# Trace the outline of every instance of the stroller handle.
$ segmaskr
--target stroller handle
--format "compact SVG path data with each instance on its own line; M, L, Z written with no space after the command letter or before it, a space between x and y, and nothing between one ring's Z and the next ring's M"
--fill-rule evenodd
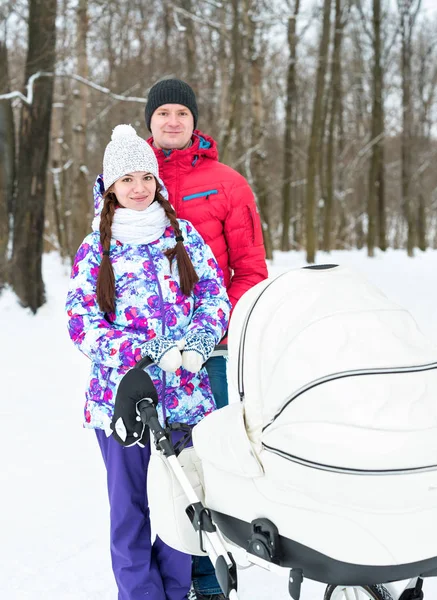
M227 344L219 344L215 346L210 358L220 356L227 356L228 352L228 348ZM145 356L139 360L136 364L134 368L138 369L142 369L146 368L152 364L154 364L154 362L149 356Z
M152 364L154 364L153 360L148 356L146 356L142 358L136 364L133 368L138 369L143 369L151 365Z

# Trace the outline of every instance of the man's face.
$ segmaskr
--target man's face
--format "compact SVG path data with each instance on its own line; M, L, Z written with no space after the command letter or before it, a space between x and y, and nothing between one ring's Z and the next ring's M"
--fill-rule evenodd
M181 149L185 148L188 144L192 136L194 128L194 119L190 110L185 106L178 104L165 104L156 109L151 118L151 122L150 126L155 146L164 150Z

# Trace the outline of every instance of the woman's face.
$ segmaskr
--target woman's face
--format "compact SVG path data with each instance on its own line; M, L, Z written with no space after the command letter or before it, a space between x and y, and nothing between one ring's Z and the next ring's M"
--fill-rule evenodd
M124 207L138 211L142 211L149 207L155 198L156 188L156 182L155 178L152 174L145 172L133 172L125 175L117 180L113 185L113 190L120 205Z

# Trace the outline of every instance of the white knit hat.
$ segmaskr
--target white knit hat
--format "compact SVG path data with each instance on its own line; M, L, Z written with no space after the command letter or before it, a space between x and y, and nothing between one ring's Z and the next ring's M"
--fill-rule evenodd
M151 173L157 178L159 177L158 163L155 155L152 149L148 143L137 135L135 129L130 125L122 124L115 127L112 134L111 139L105 150L103 161L103 179L105 191L116 181L128 173L140 171Z

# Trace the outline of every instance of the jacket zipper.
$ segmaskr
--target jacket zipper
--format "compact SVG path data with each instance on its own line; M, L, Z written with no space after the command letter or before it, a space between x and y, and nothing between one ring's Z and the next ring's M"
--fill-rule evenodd
M160 305L162 317L162 335L165 336L165 314L164 303L161 285L160 284L158 274L154 264L153 258L147 244L146 249L149 259L152 265L156 280L158 289L158 293L160 301ZM165 424L166 421L165 393L166 383L166 372L162 370L163 376L163 382L161 394L161 403L163 414L163 418Z
M282 457L294 463L307 467L319 470L337 473L338 474L376 476L413 474L427 472L432 472L437 470L437 464L420 467L415 467L400 469L391 469L371 470L340 467L317 462L302 458L272 447L264 443L262 443L263 448L267 451Z
M256 244L255 243L255 224L252 212L250 207L247 205L246 207L248 211L249 215L249 219L251 224L252 238L252 245Z

